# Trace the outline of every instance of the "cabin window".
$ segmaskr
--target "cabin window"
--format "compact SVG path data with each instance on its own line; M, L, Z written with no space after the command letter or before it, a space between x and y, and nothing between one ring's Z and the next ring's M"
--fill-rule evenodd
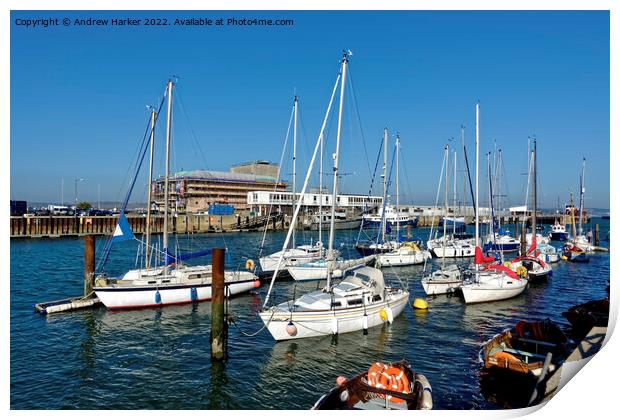
M334 301L332 306L335 307L341 307L342 305L343 304L339 301Z
M348 305L358 305L362 303L362 299L352 299L347 301Z
M379 295L374 295L373 298L373 302L376 302L381 300L381 296Z

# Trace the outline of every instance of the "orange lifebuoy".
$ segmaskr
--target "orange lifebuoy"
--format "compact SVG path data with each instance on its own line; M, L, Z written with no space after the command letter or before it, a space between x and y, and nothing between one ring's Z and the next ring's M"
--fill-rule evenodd
M409 393L409 381L404 370L395 366L390 366L381 372L379 380L381 388L404 393ZM386 398L396 403L401 403L405 400L389 395Z
M374 386L376 386L379 382L378 377L387 367L384 363L375 362L369 369L367 374L368 380L369 385Z

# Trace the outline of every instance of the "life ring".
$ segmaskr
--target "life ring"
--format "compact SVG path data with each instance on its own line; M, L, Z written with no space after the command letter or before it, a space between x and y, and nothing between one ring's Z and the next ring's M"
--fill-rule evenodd
M519 266L516 271L517 275L522 278L526 278L528 274L527 269L523 266Z
M253 270L255 266L255 264L253 260L252 259L248 259L245 266L247 270Z
M381 373L379 380L383 388L402 393L409 393L409 381L404 370L394 366L390 366ZM393 402L398 403L404 402L404 400L400 398L389 395L386 397Z
M508 261L505 261L503 265L507 268L511 270L513 269L512 263Z

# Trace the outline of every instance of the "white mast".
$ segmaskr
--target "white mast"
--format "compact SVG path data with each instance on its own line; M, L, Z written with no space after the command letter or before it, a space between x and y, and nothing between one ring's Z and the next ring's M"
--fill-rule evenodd
M479 245L479 202L478 191L479 187L478 183L479 179L479 122L480 104L479 101L476 105L476 127L475 131L476 135L476 160L475 183L476 188L475 197L475 246L478 247ZM479 265L477 264L475 265L476 271L476 275L478 278Z
M155 109L151 107L151 122L150 145L150 152L149 175L148 182L147 205L146 225L145 258L145 268L148 273L150 258L150 244L151 222L151 212L152 190L152 174L153 168L154 146L154 137L156 113Z
M339 153L341 138L342 118L347 65L348 62L347 53L345 52L342 59L342 74L340 96L338 123L336 146L336 150L334 154L333 178L332 204L330 226L329 241L327 255L327 277L326 290L330 290L330 286L334 261L333 245L334 239L335 217L335 209L338 191L338 182L339 170L338 166L339 162Z
M446 174L445 179L444 204L444 209L443 232L443 247L442 270L445 265L445 255L447 228L448 201L449 175L449 146L447 143L444 149L445 171Z
M397 133L396 140L396 214L397 228L396 239L398 243L400 237L399 233L400 225L399 221L400 217L399 206L399 152L400 138Z
M454 183L453 188L453 218L454 216L453 225L453 240L456 233L456 217L457 195L457 153L455 149L454 154L454 158L453 179Z
M383 181L383 197L382 216L380 225L381 233L382 243L385 243L385 233L387 221L386 217L387 193L387 151L388 135L388 131L387 126L384 130L384 152L383 175L382 173Z
M583 158L581 179L580 180L580 197L579 220L579 235L583 234L582 222L583 218L584 197L585 191L585 170L586 160L587 159Z
M293 145L293 163L292 186L292 208L293 210L295 207L296 196L295 198L296 190L296 159L297 137L297 129L298 107L298 99L296 95L294 97L294 122ZM292 248L295 248L295 229L293 229L292 238Z
M320 256L323 257L322 226L323 216L322 209L322 205L323 199L322 195L323 187L323 153L324 147L323 134L321 133L319 141L320 143L320 154L319 158L320 162L319 173L319 212L318 241Z
M314 150L302 189L300 193L302 197L305 193L315 161L317 151L322 140L327 122L341 75L338 74L323 121L318 140L315 146ZM269 288L263 306L265 308L270 298L271 292L280 267L284 258L284 252L280 253L276 267L273 273ZM297 219L301 206L301 201L298 202L293 214L292 221L286 236L282 249L282 251L286 250L292 234L292 225Z
M168 80L168 106L167 113L166 136L166 146L164 192L164 214L163 237L163 249L165 266L164 267L164 274L168 274L168 219L169 213L168 209L169 189L169 171L170 155L171 127L172 110L173 84L172 80Z

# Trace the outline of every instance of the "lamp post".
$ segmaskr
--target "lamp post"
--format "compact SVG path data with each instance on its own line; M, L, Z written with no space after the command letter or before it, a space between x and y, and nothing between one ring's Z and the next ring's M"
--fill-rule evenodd
M78 182L85 181L87 180L83 178L75 178L74 187L75 201L75 205L77 209L78 199Z

